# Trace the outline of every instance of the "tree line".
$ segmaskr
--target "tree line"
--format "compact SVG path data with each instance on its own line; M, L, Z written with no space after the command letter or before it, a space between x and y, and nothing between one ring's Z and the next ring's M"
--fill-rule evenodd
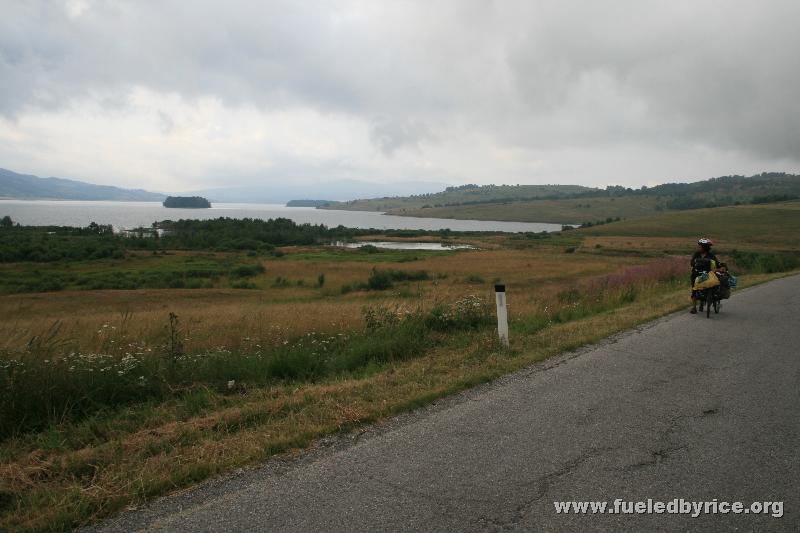
M221 218L206 220L168 220L155 223L151 228L138 228L122 234L114 233L112 226L93 223L85 227L49 226L20 226L7 216L0 219L0 262L49 262L65 260L89 260L109 258L123 258L127 250L159 250L176 249L191 250L268 252L279 246L325 244L335 241L351 239L358 236L379 233L400 236L446 235L450 230L431 232L421 230L384 230L347 228L343 226L330 228L324 225L300 224L285 218L264 220L248 218L243 219Z

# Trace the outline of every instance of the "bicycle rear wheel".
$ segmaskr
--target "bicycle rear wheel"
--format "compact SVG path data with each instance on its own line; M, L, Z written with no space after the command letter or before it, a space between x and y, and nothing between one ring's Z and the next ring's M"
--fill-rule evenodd
M706 299L706 306L705 304L706 310L707 318L710 318L710 315L713 302L713 293L712 289L706 289L705 293Z

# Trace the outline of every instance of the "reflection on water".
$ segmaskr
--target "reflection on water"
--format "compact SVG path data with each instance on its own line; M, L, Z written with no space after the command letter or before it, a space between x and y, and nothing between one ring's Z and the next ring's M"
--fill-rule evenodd
M403 242L379 241L377 242L336 242L331 245L335 246L349 248L360 248L369 245L382 249L405 250L445 250L468 249L475 249L475 247L468 245L451 244L435 242Z
M351 228L384 230L388 229L473 231L528 232L561 231L561 224L466 220L389 216L378 212L330 210L321 210L313 208L293 208L271 204L237 204L215 203L211 209L184 209L166 208L156 202L66 201L48 201L0 200L0 217L8 215L16 222L25 225L50 225L85 226L92 222L112 225L117 230L151 226L155 221L186 219L211 219L221 217L267 219L284 217L299 223L323 224L329 227L345 226Z

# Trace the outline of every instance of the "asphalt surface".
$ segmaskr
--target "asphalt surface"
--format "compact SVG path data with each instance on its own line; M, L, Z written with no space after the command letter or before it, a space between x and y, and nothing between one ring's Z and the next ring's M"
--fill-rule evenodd
M734 294L717 316L675 314L574 353L566 354L361 433L328 439L301 458L277 460L157 501L145 509L129 512L91 528L97 531L227 531L510 530L562 531L609 530L703 531L800 530L800 275ZM748 508L752 501L783 502L783 514L702 514L697 517L675 514L556 514L553 501L612 501L618 498L626 501L742 501Z

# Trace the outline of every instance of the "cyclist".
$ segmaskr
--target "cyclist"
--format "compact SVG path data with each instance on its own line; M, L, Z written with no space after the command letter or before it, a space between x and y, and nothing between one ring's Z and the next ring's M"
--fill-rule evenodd
M697 249L692 256L691 261L691 283L693 287L695 279L703 272L711 271L719 262L716 256L711 250L713 243L709 238L702 238L697 241ZM697 314L697 291L692 290L692 306L690 313ZM701 312L703 309L703 302L701 302ZM713 260L714 265L710 264Z

